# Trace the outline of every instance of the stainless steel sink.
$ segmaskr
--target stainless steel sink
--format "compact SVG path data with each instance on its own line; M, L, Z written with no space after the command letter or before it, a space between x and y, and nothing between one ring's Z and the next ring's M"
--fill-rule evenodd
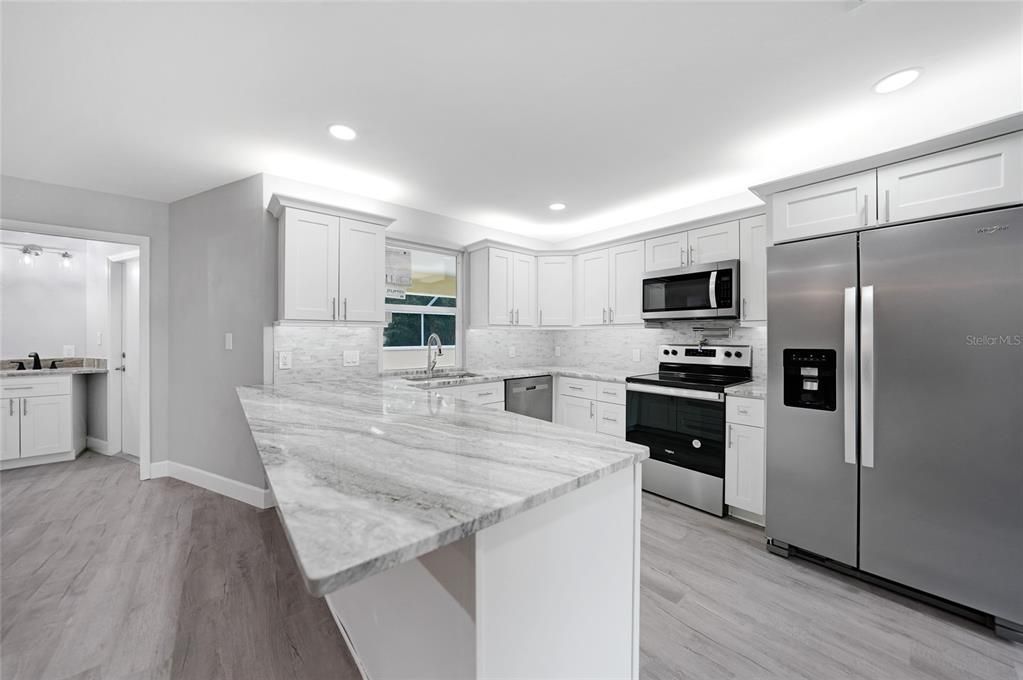
M432 376L423 375L411 376L406 377L405 380L412 382L419 382L432 381L449 380L465 378L482 377L480 374L469 372L445 372L439 373Z

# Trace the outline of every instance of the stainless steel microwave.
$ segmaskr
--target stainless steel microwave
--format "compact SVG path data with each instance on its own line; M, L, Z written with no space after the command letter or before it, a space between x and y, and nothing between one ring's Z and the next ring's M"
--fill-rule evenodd
M647 273L643 280L643 320L684 319L739 319L739 260L727 260L713 263L696 265L682 268Z

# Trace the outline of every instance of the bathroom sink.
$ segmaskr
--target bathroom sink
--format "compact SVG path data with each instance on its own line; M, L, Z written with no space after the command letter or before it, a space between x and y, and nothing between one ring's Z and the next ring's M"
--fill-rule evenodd
M432 376L422 375L408 376L404 379L411 382L419 382L447 380L466 378L483 377L479 374L461 371L463 372L445 372L436 374Z

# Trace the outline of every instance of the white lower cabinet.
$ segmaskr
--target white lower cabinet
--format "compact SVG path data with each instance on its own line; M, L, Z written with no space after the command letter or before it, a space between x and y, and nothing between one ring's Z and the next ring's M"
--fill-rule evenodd
M73 402L72 375L19 377L0 381L0 393L2 400L2 415L0 419L0 459L14 467L18 465L16 461L28 458L58 454L72 454L84 448L85 430L84 384L75 387L77 396Z
M596 402L590 399L563 395L559 394L557 398L557 423L578 430L590 432L596 432L596 422L595 418Z
M20 458L20 436L21 398L5 398L3 402L3 410L0 422L0 460Z
M59 396L31 397L21 399L22 413L20 425L21 451L20 458L67 452L72 449L71 418L71 395L57 395Z
M733 422L726 422L725 479L725 501L728 506L762 517L764 513L765 483L765 445L764 428ZM743 405L743 402L761 402L733 397L727 397L731 411L751 412L750 408Z
M596 412L596 428L598 432L618 437L624 439L626 435L626 409L624 405L598 402Z

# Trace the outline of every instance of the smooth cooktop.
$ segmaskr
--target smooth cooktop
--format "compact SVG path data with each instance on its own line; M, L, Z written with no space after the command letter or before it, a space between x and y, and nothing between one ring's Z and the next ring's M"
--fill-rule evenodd
M659 372L628 377L627 382L658 385L668 387L674 387L718 392L722 392L728 387L748 382L749 378L743 377L714 375L668 371Z

